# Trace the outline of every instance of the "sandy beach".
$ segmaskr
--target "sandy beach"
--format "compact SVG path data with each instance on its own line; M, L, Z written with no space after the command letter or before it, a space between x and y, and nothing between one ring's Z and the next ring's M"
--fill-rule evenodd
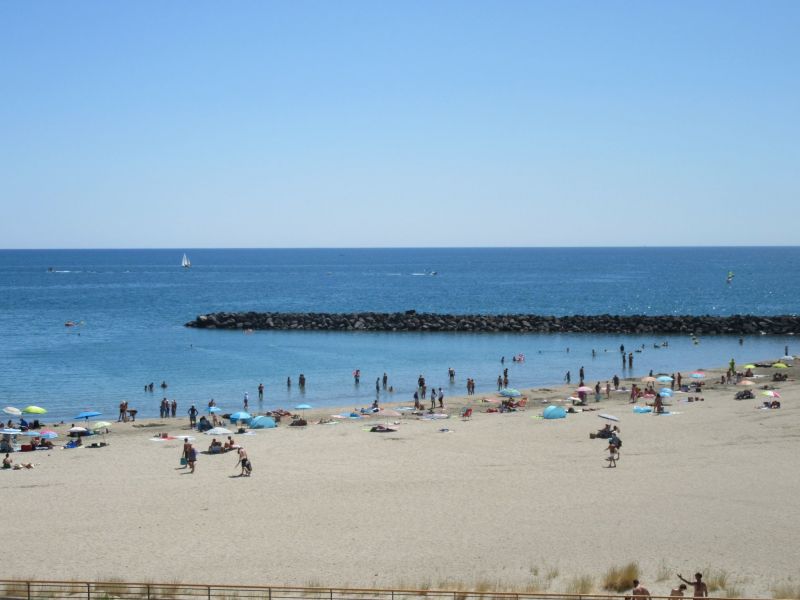
M200 455L194 475L179 467L182 440L152 441L154 434L194 435L198 450L205 451L212 438L188 432L188 419L114 424L106 447L14 453L15 462L35 461L34 470L2 471L3 532L16 550L4 555L2 578L107 579L166 582L433 588L490 586L504 589L570 591L581 576L598 592L606 569L636 560L642 581L653 594L667 594L678 582L674 573L726 576L725 587L711 594L772 597L774 587L795 577L797 539L800 534L800 481L795 464L800 436L800 390L795 367L782 370L790 381L773 384L781 396L781 410L759 410L761 386L769 384L774 369L756 369L755 400L734 401L739 385L718 385L720 371L708 371L702 402L687 402L692 393L675 395L667 416L633 414L626 392L595 403L591 394L587 411L556 420L540 419L544 401L563 401L575 386L524 391L529 403L524 411L487 415L487 394L446 400L448 420L428 421L406 416L272 429L233 437L247 449L254 468L252 478L238 477L237 454ZM623 446L617 469L606 468L605 441L588 437L606 423L599 412L618 416ZM399 421L396 433L369 433L371 424ZM465 404L475 409L470 422L458 418ZM307 413L310 424L337 411Z

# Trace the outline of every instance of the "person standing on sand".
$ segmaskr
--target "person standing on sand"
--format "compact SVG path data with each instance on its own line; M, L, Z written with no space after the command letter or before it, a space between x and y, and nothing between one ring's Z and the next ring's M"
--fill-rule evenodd
M607 450L609 454L606 460L609 464L606 466L609 468L616 468L616 462L619 457L619 449L615 443L610 440L608 445ZM647 595L649 596L649 592Z
M441 387L439 387L438 390L438 398L439 408L443 408L443 402L444 396L443 391Z
M195 406L193 404L188 411L188 412L190 423L190 428L194 428L196 425L196 421L198 412Z
M634 580L633 583L634 587L631 592L631 598L650 598L651 595L648 589L641 585L638 580Z
M688 585L692 585L694 590L693 595L694 598L701 598L708 597L708 589L706 583L702 581L702 574L698 572L699 573L695 573L695 581L693 582L688 580L684 578L679 574L677 574L678 578L683 582Z
M188 465L190 469L189 473L195 473L195 467L196 459L197 455L196 450L190 443L189 446L188 455L187 459Z
M615 374L612 380L613 382L613 386L615 391L619 389L619 385L620 381L619 376Z
M610 399L610 395L611 391L609 382L607 381L606 380L605 390L606 398L609 399Z

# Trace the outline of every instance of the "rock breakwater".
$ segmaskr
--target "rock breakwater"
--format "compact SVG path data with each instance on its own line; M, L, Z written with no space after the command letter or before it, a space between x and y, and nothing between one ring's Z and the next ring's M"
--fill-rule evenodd
M737 336L758 334L781 335L800 333L800 316L787 315L779 316L736 315L730 316L697 316L593 315L548 316L524 314L490 315L475 314L471 315L422 313L410 310L396 313L331 313L223 312L201 315L184 325L195 328L222 329L345 331L386 331L516 333L583 333L733 335Z

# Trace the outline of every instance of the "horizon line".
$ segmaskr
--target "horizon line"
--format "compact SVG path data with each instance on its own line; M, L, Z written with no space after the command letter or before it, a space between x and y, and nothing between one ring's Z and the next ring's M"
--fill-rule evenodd
M791 245L787 244L725 244L717 245L709 244L707 245L630 245L620 246L616 245L600 246L560 246L556 245L540 246L363 246L184 246L122 247L76 247L0 248L0 252L81 251L135 251L158 250L192 251L197 250L477 250L546 249L686 249L709 248L799 248L800 244Z

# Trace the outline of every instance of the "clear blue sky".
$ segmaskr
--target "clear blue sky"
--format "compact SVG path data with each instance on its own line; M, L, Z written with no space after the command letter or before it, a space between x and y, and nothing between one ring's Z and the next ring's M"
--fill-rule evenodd
M162 247L692 245L798 244L800 218L800 2L594 1L250 2L62 1L0 2L0 247Z

